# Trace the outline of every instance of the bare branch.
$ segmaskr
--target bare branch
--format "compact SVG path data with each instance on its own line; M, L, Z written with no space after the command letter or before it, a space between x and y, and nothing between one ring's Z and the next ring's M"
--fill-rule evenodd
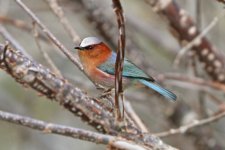
M224 12L221 16L215 17L209 25L197 36L191 41L180 50L176 57L174 61L174 64L173 64L176 69L180 63L180 62L182 58L188 51L189 50L199 42L199 40L200 40L207 35L209 31L216 25L218 21L222 19L224 17L225 13Z
M46 61L53 70L58 76L62 77L62 75L60 71L56 66L52 60L49 56L47 52L43 50L40 43L38 38L39 36L39 34L36 28L36 25L34 21L33 23L33 35L35 39L36 44L39 50L43 56Z
M176 129L171 129L168 131L163 132L154 134L155 135L159 137L165 137L174 135L179 134L183 134L187 132L188 131L193 128L198 127L212 123L221 119L224 117L225 117L225 111L222 112L217 114L213 116L209 117L205 119L200 120L196 120L191 123L180 127Z
M86 141L93 142L98 144L111 145L120 149L131 150L131 149L140 150L146 150L149 148L144 148L144 146L141 146L134 143L130 141L128 141L122 138L120 138L113 136L107 135L85 130L57 124L49 123L39 120L19 115L6 112L2 111L0 111L0 120L3 120L12 123L24 126L24 127L28 127L32 129L38 130L48 134L56 134L65 136L70 137L76 139L80 139Z
M72 38L74 43L75 42L77 44L79 44L81 40L80 38L72 26L68 20L65 16L63 10L59 5L57 1L58 0L46 0L48 3L53 12L55 13L60 20L60 21L63 25L65 29Z
M225 85L220 83L221 82L209 81L208 81L202 78L196 77L189 77L182 74L175 74L173 73L171 74L168 73L164 75L160 75L158 76L159 81L165 79L170 80L174 80L181 81L194 84L197 85L204 86L208 86L208 87L223 91L224 93L225 91Z
M113 4L113 8L115 12L117 19L119 33L119 37L118 44L116 61L115 68L115 104L118 120L121 120L123 115L122 114L121 116L120 105L120 101L124 102L123 101L123 85L122 78L123 67L125 52L125 42L126 38L125 33L125 25L124 21L123 10L121 5L120 0L112 0ZM123 113L124 115L124 104L123 106Z
M12 44L15 48L21 50L27 57L31 57L29 55L24 49L11 35L0 23L0 33L6 40L10 42L10 44Z
M20 29L29 33L31 33L33 29L32 30L32 26L31 26L26 22L22 20L9 18L6 16L0 16L0 22L3 24L7 24L8 26L8 24L15 27ZM43 41L45 42L49 42L50 41L47 37L40 33L37 34L39 35L38 38L39 38Z
M139 130L140 128L142 132L148 132L148 129L136 113L133 108L130 102L128 101L124 101L125 112L126 112L128 116L132 119L139 128Z
M29 16L30 14L30 16L42 30L50 39L67 57L81 70L83 71L82 65L80 63L77 58L75 58L67 48L52 34L45 25L41 23L41 22L33 12L20 0L16 0L16 1L21 7L21 9L22 7Z

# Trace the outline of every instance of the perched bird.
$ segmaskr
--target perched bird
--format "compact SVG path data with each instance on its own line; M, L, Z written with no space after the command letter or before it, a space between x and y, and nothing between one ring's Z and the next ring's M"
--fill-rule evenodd
M97 83L107 87L113 88L115 83L115 71L116 53L111 50L106 44L99 39L95 37L88 37L84 39L83 39L79 46L74 48L79 50L78 53L80 59L86 73L90 78L92 80ZM154 79L127 59L125 57L124 61L123 72L122 71L123 80L123 84L124 88L136 83L145 85L146 86L150 88L159 93L168 99L171 100L175 101L176 99L176 95L164 88L157 84Z

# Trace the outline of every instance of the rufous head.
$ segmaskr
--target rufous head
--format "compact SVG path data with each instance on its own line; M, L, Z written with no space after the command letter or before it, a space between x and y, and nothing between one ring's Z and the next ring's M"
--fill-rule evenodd
M86 37L88 38L84 38L78 47L76 47L74 48L79 50L78 53L80 58L83 64L84 63L90 63L90 60L93 63L97 63L97 64L101 62L106 60L111 54L112 52L110 48L101 40L96 37Z

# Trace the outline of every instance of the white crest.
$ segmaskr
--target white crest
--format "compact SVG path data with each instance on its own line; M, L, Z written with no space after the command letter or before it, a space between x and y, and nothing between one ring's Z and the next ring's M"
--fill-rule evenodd
M97 44L101 43L102 41L96 37L88 37L84 39L83 39L80 45L80 47L84 47Z

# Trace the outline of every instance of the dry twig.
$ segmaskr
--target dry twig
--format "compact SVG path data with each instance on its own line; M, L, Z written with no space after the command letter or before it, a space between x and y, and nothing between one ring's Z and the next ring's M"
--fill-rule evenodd
M213 116L209 117L205 119L200 120L196 120L191 123L180 127L176 129L171 129L168 131L163 132L154 134L155 135L159 137L165 137L174 135L179 134L183 134L187 132L188 131L193 128L198 127L212 123L221 119L224 117L225 117L225 111L222 112L217 114Z
M199 77L191 77L181 74L170 73L170 75L168 72L167 74L161 75L160 75L157 77L158 81L168 80L172 80L184 82L190 84L196 85L204 87L205 86L218 90L220 90L224 92L225 92L225 85L219 82L213 81L209 81ZM179 86L178 84L177 86Z
M207 35L210 30L216 25L218 21L222 19L224 17L225 13L221 14L223 15L214 18L211 22L202 32L186 45L179 51L175 59L173 64L174 68L177 68L180 63L180 62L182 58L188 51L189 50L197 44L195 43L199 43L200 40Z
M16 0L16 1L21 7L21 9L22 7L29 16L30 14L30 16L42 30L56 46L71 60L79 69L83 71L82 65L80 63L77 58L75 58L65 46L51 33L48 29L37 17L21 0Z
M116 116L118 120L121 120L124 115L124 111L123 96L123 85L122 78L123 66L125 54L125 44L126 40L125 31L125 25L124 21L123 10L121 5L120 0L112 0L113 4L113 8L115 12L117 19L119 33L119 37L118 44L116 61L115 68L115 104L117 116ZM121 101L123 106L122 114L120 110L121 109L120 102L120 101Z
M55 13L60 20L60 21L63 25L65 29L72 38L74 43L75 42L77 44L79 44L81 40L80 38L72 26L69 21L65 16L63 10L59 5L57 1L58 0L46 0L48 3L53 12Z
M2 120L27 127L33 129L41 131L45 133L52 134L56 134L65 136L86 141L93 142L97 144L111 145L119 149L128 150L134 149L137 150L146 150L149 148L146 148L130 141L128 141L122 138L120 138L113 136L108 135L94 132L67 126L57 124L49 123L39 120L19 115L6 112L2 111L0 111L0 120Z
M140 131L147 133L148 131L148 129L136 113L133 108L130 102L128 101L124 101L124 106L126 114L130 117L139 128L140 129L142 130Z
M9 18L6 16L0 16L0 22L3 24L7 24L8 26L8 24L20 29L29 33L31 33L33 29L32 26L31 26L24 21L22 20ZM47 37L40 33L37 34L39 35L38 38L39 38L43 41L45 42L49 42L49 39Z
M39 36L39 34L36 28L36 25L34 21L33 23L33 33L35 40L37 46L39 50L43 56L46 61L53 70L58 76L62 77L62 75L60 71L56 66L52 60L49 56L48 53L43 50L40 43L38 38Z
M10 42L10 44L12 44L15 48L21 50L27 57L31 57L29 55L21 45L16 41L6 29L7 28L4 28L0 23L0 33L6 40Z

